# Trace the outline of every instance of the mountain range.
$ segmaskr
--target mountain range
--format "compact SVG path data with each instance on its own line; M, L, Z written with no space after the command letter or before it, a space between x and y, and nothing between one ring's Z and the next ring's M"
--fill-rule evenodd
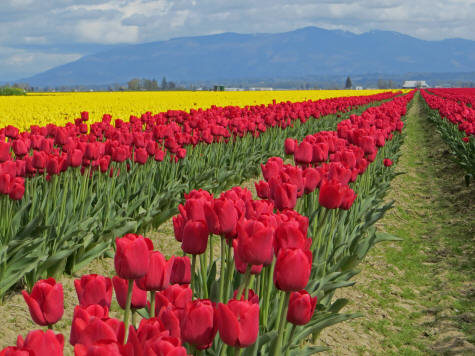
M380 73L388 75L400 75L404 73L430 73L473 72L475 67L475 41L460 39L449 39L437 41L422 40L396 32L386 31L372 31L360 34L337 30L327 30L315 27L306 27L294 31L272 34L249 34L227 33L203 36L175 38L169 40L130 45L120 45L98 53L85 56L77 60L21 80L33 86L86 85L96 85L114 83L125 83L133 78L154 78L159 80L163 77L182 83L272 79L288 79L324 76L342 76L369 73Z

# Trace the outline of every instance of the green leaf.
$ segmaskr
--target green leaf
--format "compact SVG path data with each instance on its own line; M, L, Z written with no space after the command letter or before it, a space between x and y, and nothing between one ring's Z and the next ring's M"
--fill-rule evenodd
M298 348L294 349L292 349L290 354L293 356L308 356L312 355L316 353L322 352L330 350L330 348L323 346L306 346L302 349Z

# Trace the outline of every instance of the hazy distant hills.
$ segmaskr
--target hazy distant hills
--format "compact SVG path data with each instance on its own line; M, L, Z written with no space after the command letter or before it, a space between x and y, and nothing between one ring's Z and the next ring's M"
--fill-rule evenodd
M275 34L245 34L227 33L204 36L177 38L169 40L134 45L118 46L100 53L85 56L76 61L62 65L23 80L34 86L85 85L116 83L124 83L135 77L161 79L164 75L168 79L180 82L218 81L228 81L248 79L282 79L372 73L379 73L399 75L410 72L425 73L473 72L475 68L475 41L459 39L451 39L439 41L425 41L395 32L381 31L371 31L360 35L338 30L326 30L314 27L308 27L293 31Z

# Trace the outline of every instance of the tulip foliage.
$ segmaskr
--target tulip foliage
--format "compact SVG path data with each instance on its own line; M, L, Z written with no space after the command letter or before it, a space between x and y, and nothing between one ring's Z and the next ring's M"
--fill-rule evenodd
M429 118L436 126L438 131L443 139L449 146L457 162L464 168L467 174L465 178L468 185L475 175L475 110L473 106L475 103L475 90L471 89L433 89L429 90L422 90L420 92L426 103L427 110L430 110Z
M282 155L282 146L286 136L301 138L312 132L335 129L337 123L347 117L351 110L361 112L368 105L391 98L399 94L384 93L376 95L292 103L288 102L248 107L213 107L206 110L170 111L154 115L148 113L125 122L118 119L112 124L110 115L104 115L103 121L87 125L89 114L85 112L74 122L61 127L50 124L44 127L32 126L29 132L21 132L12 125L0 130L0 297L19 281L31 288L36 280L58 275L64 271L72 274L100 255L109 254L115 237L131 232L142 232L155 228L175 214L185 192L200 188L218 192L258 174L258 166L271 156ZM200 228L190 223L187 229Z

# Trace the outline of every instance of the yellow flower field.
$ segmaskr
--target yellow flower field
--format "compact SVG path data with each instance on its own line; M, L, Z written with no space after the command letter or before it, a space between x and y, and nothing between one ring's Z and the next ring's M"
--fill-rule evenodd
M97 92L75 93L32 93L25 96L0 96L0 129L10 124L18 127L21 131L28 130L31 125L37 125L44 126L49 123L61 125L71 121L80 116L80 112L89 111L90 123L100 121L104 113L111 114L113 118L129 119L130 115L139 116L143 113L149 111L155 113L171 110L184 110L188 111L193 108L208 108L213 105L220 106L241 106L271 103L274 98L277 102L286 101L304 101L309 99L313 100L360 95L370 95L389 90L298 90L293 91L254 91L232 92L187 91L181 92Z

